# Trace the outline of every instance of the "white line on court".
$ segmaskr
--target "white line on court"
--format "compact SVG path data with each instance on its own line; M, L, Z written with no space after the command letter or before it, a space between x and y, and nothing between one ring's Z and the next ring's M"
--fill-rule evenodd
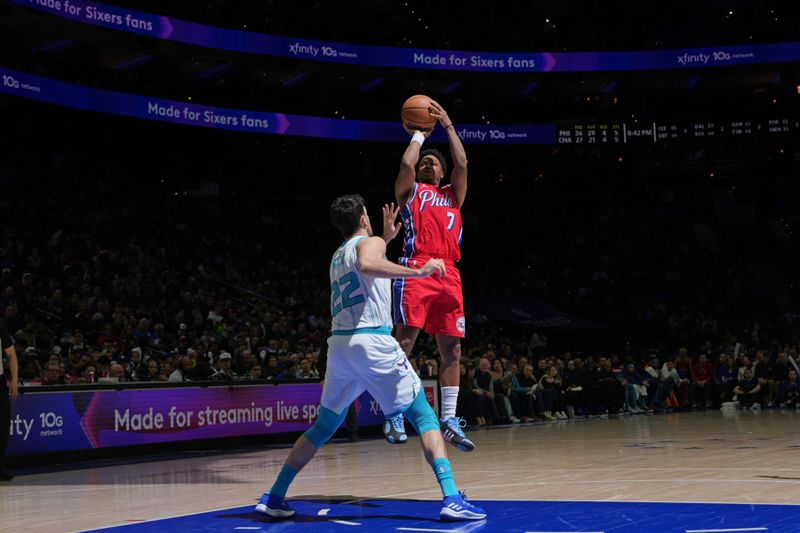
M763 531L767 531L769 529L765 527L757 527L755 528L741 528L719 529L708 529L690 530L686 530L686 533L713 533L736 532Z
M718 483L720 479L699 478L695 479L655 478L649 478L647 479L620 479L598 480L582 480L560 481L540 481L534 480L517 483L508 483L500 485L482 485L479 489L496 488L501 488L515 486L540 485L540 486L559 485L582 484L600 484L623 483L661 483L665 482L698 483L709 483L714 482ZM796 484L797 480L787 479L779 480L759 480L758 483L789 483ZM753 479L724 479L723 481L727 483L753 483Z
M429 531L437 533L457 533L460 531L471 531L476 528L471 528L467 525L462 528L456 529L427 529L423 527L398 527L396 531ZM479 522L468 522L468 524L474 524ZM483 520L480 521L483 522Z
M694 501L668 500L621 500L607 499L603 500L581 499L577 500L549 499L533 499L507 498L500 499L496 498L475 498L475 500L484 501L520 501L544 503L583 503L587 502L596 503L638 503L659 504L663 503L672 504L692 504L715 505L763 505L800 506L800 503L766 502L738 502ZM477 487L473 490L480 490ZM431 492L436 489L430 489Z
M524 533L569 533L567 532L554 532L534 531L528 531ZM599 532L575 532L578 533L605 533L601 531Z
M355 526L359 526L362 524L358 523L341 520L330 520L331 522L346 525ZM329 512L332 509L328 508L323 508L318 511L318 516L327 516Z
M396 531L432 531L437 533L442 532L447 533L454 530L450 529L426 529L422 527L398 527Z
M241 527L236 527L233 529L238 530L259 530L262 528L258 527L253 527L239 526Z

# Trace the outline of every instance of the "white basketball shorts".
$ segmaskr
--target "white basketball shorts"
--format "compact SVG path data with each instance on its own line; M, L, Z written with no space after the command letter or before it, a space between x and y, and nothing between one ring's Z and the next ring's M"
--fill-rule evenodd
M421 389L421 381L414 371L397 341L390 334L357 333L352 335L334 335L328 338L328 354L327 367L321 401L322 406L338 414L347 409L352 402L362 394L365 389L374 397L386 415L394 415L409 406Z

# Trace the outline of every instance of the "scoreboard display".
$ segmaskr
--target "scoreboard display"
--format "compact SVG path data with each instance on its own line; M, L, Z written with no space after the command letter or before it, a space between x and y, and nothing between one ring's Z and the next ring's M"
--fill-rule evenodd
M567 144L571 145L592 144L610 145L623 144L649 144L688 140L696 140L720 138L729 139L740 137L768 137L800 133L800 120L782 117L758 120L740 120L677 122L649 122L636 120L629 122L588 122L556 124L556 144Z

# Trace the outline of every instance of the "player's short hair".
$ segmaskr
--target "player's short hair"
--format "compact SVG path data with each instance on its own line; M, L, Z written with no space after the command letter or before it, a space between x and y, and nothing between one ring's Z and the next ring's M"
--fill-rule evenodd
M425 156L430 155L436 157L439 161L441 165L444 175L447 171L447 164L445 155L437 149L429 148L431 149L426 149L421 152L417 165L417 171L419 171L419 166L421 161Z
M365 212L364 198L357 194L340 196L334 199L330 207L330 217L333 224L342 234L346 238L352 235L358 230L361 215Z

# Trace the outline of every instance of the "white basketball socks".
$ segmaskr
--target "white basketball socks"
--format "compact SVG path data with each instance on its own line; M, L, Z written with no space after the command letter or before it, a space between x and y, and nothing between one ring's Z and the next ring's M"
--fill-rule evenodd
M441 419L446 420L452 417L455 417L456 413L457 399L459 390L459 386L441 386L441 393L442 400L441 411Z

